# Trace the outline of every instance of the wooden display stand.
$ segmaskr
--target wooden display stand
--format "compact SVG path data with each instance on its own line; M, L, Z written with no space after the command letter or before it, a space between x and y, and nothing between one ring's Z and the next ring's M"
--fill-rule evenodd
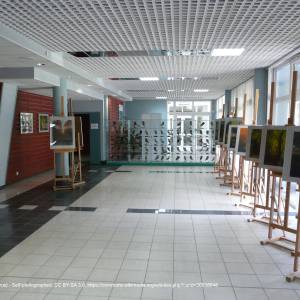
M54 191L63 190L72 190L78 186L85 184L82 178L82 169L81 152L82 148L81 144L82 132L77 132L76 135L77 135L75 148L70 150L71 149L54 149L54 169L55 175L53 189ZM63 163L63 174L65 174L65 168L64 170L65 165L64 160L65 154L68 154L69 158L69 176L56 176L56 154L61 154L63 158L62 165ZM64 109L64 99L62 95L61 100L61 117L65 116ZM77 151L77 160L74 158ZM70 101L69 103L70 107L72 107ZM70 114L73 115L73 113Z
M282 174L280 173L269 172L271 185L267 186L268 190L271 186L270 209L269 227L268 234L268 239L261 241L261 244L264 245L268 244L285 249L291 251L294 256L294 261L293 272L286 277L286 281L291 281L296 278L300 278L300 272L298 269L298 262L300 254L300 196L299 196L297 225L295 229L289 226L290 193L290 188L291 182L286 182L286 195L284 203L283 202L281 206L281 190ZM297 71L293 71L292 85L291 100L290 111L290 115L287 126L294 126L295 106L296 100L297 78ZM278 229L282 231L282 235L278 237L273 238L273 229ZM276 178L280 179L279 180L278 190L278 199L276 203L275 191L276 187ZM296 238L293 240L286 237L286 233L290 233L295 234ZM283 207L283 218L281 218L280 213ZM277 213L277 218L274 218L275 213Z

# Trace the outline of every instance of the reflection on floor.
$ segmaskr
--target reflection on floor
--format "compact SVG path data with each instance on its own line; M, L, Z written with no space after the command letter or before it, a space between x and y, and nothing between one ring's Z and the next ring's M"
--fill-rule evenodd
M69 299L99 299L103 300L154 299L166 300L233 299L300 299L300 282L286 283L283 275L292 269L292 257L287 253L270 246L260 246L259 240L266 237L267 228L262 224L246 222L247 215L220 214L221 211L240 211L234 205L235 199L226 195L226 189L219 186L209 168L193 167L123 167L119 170L132 172L114 172L93 187L81 193L81 197L71 203L70 198L76 198L73 193L53 197L43 205L44 195L35 201L26 201L21 205L38 205L32 212L39 210L40 206L49 212L52 206L62 205L70 207L62 212L53 210L56 215L13 249L0 258L0 283L20 282L25 283L49 283L41 288L11 286L0 289L1 299ZM191 210L210 210L211 214L173 214L160 213L158 209ZM163 283L200 283L216 285L219 287L207 286L182 287L162 286ZM127 287L113 286L112 283L143 283L145 286ZM127 209L153 209L153 213L128 213ZM106 283L105 287L91 288L86 282ZM91 172L95 184L98 179L94 178L95 174ZM68 287L72 283L75 287Z

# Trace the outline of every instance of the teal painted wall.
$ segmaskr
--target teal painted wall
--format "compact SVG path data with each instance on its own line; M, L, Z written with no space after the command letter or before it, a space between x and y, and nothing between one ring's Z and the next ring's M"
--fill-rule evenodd
M90 127L90 163L93 164L99 164L101 161L101 143L100 139L101 135L100 133L101 121L101 113L99 112L92 112L94 113L89 113L90 123L90 125L93 124L98 124L98 129L92 129L91 126Z
M131 120L140 120L142 115L143 114L160 113L162 118L163 119L167 119L168 114L167 113L167 101L163 100L133 100L135 101L125 102L125 115L126 119Z

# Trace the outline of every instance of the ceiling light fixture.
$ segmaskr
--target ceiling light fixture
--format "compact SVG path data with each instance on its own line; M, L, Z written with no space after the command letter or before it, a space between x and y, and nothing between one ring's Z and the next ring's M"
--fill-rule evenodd
M186 90L182 89L181 92L184 92Z
M243 52L246 49L242 48L215 48L217 49L213 49L211 55L214 56L240 56Z
M174 92L176 90L172 89L169 89L168 92Z
M156 99L167 99L167 97L165 96L157 96Z
M86 85L89 87L90 87L94 86L91 84Z
M37 63L37 66L40 67L45 65L45 63Z
M159 81L159 78L157 77L140 77L139 79L142 81Z
M78 93L82 93L82 90L81 89L77 89L76 92Z
M198 93L196 92L204 93L210 91L207 89L194 89L194 92Z

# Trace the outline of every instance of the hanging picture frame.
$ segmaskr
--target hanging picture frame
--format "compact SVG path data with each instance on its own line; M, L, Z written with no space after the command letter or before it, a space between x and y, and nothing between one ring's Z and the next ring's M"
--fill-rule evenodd
M286 140L287 127L283 126L274 126L268 125L263 128L262 137L262 144L260 152L260 156L259 163L260 167L270 170L274 172L282 172L283 168L284 156Z
M49 132L49 115L46 113L40 113L38 114L39 120L39 133L42 133Z
M33 133L33 113L23 112L21 112L20 115L20 133L23 134L29 134Z
M261 149L262 141L263 126L249 126L248 133L246 151L246 160L257 162L259 162Z

